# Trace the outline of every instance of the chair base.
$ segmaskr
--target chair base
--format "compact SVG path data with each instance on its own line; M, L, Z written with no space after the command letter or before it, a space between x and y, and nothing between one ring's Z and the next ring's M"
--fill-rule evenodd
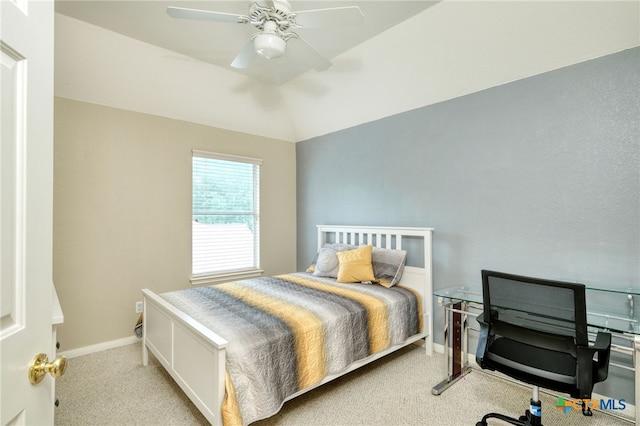
M543 426L541 422L541 418L536 416L532 416L528 409L523 417L522 416L517 419L504 415L497 413L490 413L484 416L482 420L476 423L476 426L487 426L487 419L491 418L495 418L517 426Z
M542 426L541 415L541 402L532 398L530 402L530 410L526 410L525 415L518 418L518 419L497 413L490 413L485 415L482 420L476 423L476 426L487 426L487 419L491 418L495 418L517 426ZM534 393L537 397L537 388Z

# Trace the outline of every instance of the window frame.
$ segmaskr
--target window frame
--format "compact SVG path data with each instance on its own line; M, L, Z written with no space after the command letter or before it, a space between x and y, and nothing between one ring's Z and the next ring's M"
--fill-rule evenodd
M192 285L202 285L232 280L256 277L262 275L264 271L260 268L260 174L263 161L257 158L234 155L192 149L191 172L192 183L191 190L191 275L190 281ZM216 160L250 164L254 165L253 173L254 203L254 217L255 231L253 236L254 254L254 266L249 268L219 271L219 272L212 271L204 273L194 273L193 262L193 255L194 251L193 242L193 222L194 210L193 183L194 171L193 162L195 158L208 158Z

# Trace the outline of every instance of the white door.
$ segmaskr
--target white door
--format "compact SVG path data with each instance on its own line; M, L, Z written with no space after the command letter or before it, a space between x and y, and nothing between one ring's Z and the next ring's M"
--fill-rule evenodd
M0 261L1 290L0 297L0 383L0 425L53 425L54 381L49 374L38 384L31 384L28 375L29 365L36 354L45 352L50 360L53 355L52 328L52 247L53 115L53 1L0 0L0 43L1 73L0 92L1 144L0 167Z

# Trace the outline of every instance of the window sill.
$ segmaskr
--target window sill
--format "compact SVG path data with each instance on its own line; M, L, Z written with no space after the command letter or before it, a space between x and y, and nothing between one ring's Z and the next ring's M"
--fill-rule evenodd
M197 286L222 283L230 281L234 281L248 278L259 277L265 272L260 269L250 269L252 270L233 271L215 274L205 274L193 276L190 281L193 286Z

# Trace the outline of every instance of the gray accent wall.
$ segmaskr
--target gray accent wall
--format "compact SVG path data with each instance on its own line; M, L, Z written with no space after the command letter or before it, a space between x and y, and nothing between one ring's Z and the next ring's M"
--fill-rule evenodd
M316 253L316 224L342 224L434 227L433 263L434 288L471 283L480 284L480 269L491 269L545 278L596 283L613 287L640 288L640 48L636 48L446 101L298 143L296 148L297 168L297 206L298 270L304 269ZM608 382L596 388L597 393L633 402L631 372L613 368ZM436 307L434 341L442 343L443 312Z

